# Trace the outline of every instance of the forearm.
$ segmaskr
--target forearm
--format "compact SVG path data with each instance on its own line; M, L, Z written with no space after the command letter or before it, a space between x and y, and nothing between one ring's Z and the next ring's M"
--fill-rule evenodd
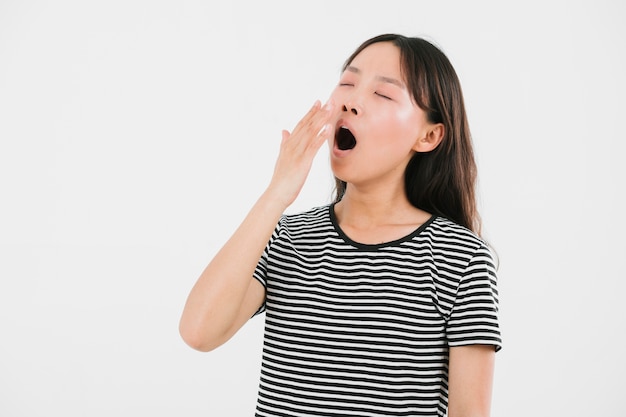
M215 346L221 340L235 322L241 309L247 291L253 278L253 272L276 225L285 208L283 204L266 192L259 199L235 232L215 256L202 273L189 294L180 322L180 333L184 340L193 347L200 350L208 350L208 346Z

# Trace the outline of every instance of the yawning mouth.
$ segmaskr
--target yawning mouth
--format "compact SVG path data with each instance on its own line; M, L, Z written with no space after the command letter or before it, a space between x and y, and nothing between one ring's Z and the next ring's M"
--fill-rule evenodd
M347 128L342 126L337 131L335 139L338 149L343 150L348 150L354 148L356 145L356 140L354 136L351 131Z

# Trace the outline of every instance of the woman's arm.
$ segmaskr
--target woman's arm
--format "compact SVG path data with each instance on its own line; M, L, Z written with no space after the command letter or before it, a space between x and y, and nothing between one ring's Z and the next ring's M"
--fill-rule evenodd
M490 417L492 387L495 358L495 347L490 345L469 345L469 346L450 347L449 372L449 396L448 417Z
M253 276L253 272L272 233L283 210L282 206L274 201L269 195L264 195L255 204L239 227L204 270L190 292L180 320L179 331L184 341L193 348L202 351L209 351L219 346L229 339L254 313L260 306L264 299L264 288Z
M265 296L264 288L253 276L253 272L282 213L295 199L300 191L309 172L315 155L321 146L334 130L329 122L334 111L330 104L323 107L317 102L297 125L292 134L284 131L279 155L270 184L238 228L205 269L190 292L180 320L179 331L185 342L197 350L209 351L224 343L247 321L260 306Z

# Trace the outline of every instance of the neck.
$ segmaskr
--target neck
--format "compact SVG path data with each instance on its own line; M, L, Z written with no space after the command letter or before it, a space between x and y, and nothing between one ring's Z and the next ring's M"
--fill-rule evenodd
M335 212L340 224L361 228L366 228L397 223L421 223L430 215L412 206L405 194L404 189L399 187L392 187L375 190L365 190L356 186L349 184L342 199L335 207Z

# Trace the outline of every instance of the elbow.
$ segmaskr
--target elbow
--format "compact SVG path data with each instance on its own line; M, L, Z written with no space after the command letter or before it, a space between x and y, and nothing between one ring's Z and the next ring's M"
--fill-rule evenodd
M187 322L182 318L179 325L179 333L184 342L193 349L202 352L209 352L220 346L222 344L217 337L213 337L209 331L201 326Z
M209 345L209 344L204 342L199 338L187 334L181 333L182 338L185 343L190 347L195 350L201 352L209 352L215 348Z

